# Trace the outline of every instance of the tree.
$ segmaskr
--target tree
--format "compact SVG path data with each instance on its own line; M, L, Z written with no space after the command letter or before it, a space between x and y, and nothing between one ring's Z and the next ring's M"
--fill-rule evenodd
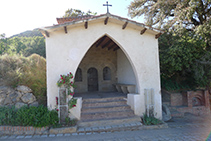
M98 13L94 12L91 12L90 10L86 12L87 13L80 11L82 10L75 9L71 9L73 8L69 9L65 11L65 15L62 17L78 17L88 15L95 15Z
M3 53L8 53L9 50L8 45L8 41L5 34L3 33L4 34L0 34L0 55L5 54Z
M7 38L6 39L5 34L1 34L3 35L0 35L0 55L7 54L20 54L24 56L30 56L30 55L35 53L40 55L41 56L45 57L46 56L45 47L45 41L44 37L37 36L29 37L20 37L16 36L11 38Z
M168 89L187 89L199 87L205 87L209 82L209 77L210 75L208 73L211 68L210 65L205 66L198 63L196 60L200 59L205 52L207 52L203 49L205 48L206 44L203 40L201 40L192 34L188 32L182 34L184 35L181 36L177 35L172 32L165 32L159 39L159 46L160 66L162 85L162 87Z
M148 25L157 26L158 28L170 30L174 30L175 32L182 33L181 31L187 30L195 33L195 35L200 36L200 38L205 40L207 45L206 44L206 49L210 50L211 44L211 37L210 39L211 33L211 1L209 0L135 0L128 6L129 14L131 17L135 17L144 15L146 20L146 24Z
M211 6L211 0L135 0L129 5L128 10L130 17L135 17L144 16L146 20L145 24L156 27L163 30L168 31L159 38L159 45L162 79L170 79L178 84L182 84L182 81L189 84L193 86L205 86L209 87L210 85L211 75L210 71L211 67Z

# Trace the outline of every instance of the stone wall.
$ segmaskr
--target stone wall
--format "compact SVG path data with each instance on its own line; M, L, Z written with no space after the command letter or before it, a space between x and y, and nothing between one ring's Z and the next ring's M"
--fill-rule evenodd
M209 114L210 112L210 107L209 94L207 90L188 91L187 92L177 93L172 93L162 90L162 93L163 103L169 105L172 112L175 111L180 112L180 115L184 115L184 113L191 113L197 115Z
M36 98L33 94L31 89L25 86L18 86L18 87L14 89L10 87L6 86L0 86L0 106L13 106L13 105L17 108L19 108L26 105L29 106L38 106L38 101L37 103Z

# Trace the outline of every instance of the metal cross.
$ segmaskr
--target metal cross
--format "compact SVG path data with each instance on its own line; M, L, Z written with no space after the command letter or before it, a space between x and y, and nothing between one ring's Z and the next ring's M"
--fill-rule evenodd
M107 3L109 2L107 0L105 5L104 3L103 6L107 6L107 13L109 13L109 9L108 6L113 6Z

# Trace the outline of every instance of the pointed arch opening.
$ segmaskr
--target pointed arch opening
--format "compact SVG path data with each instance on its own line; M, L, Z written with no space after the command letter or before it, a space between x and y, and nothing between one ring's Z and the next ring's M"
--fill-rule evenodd
M117 91L116 86L115 84L119 83L124 84L128 84L137 85L136 77L133 66L127 56L128 56L120 45L112 38L109 35L105 34L93 43L84 56L79 65L78 68L80 68L82 72L88 72L90 68L95 68L98 73L97 72L98 78L98 91L103 92L112 92ZM89 91L89 87L87 87L89 82L89 80L88 79L84 79L80 82L76 82L76 87L75 92L78 93L88 92ZM89 73L83 73L82 76L84 78L88 78ZM137 92L137 88L135 91Z

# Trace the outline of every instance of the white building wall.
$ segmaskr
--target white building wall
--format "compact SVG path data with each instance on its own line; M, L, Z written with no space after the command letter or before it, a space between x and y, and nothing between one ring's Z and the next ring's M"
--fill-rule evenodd
M123 84L132 84L136 85L136 80L135 75L133 71L132 67L129 61L125 55L122 51L123 50L118 50L117 53L117 82Z
M56 83L59 78L60 74L65 74L69 72L75 73L77 68L85 54L95 41L96 41L101 37L106 34L110 37L120 46L124 53L127 57L134 71L134 74L137 79L137 83L136 83L138 91L136 92L141 95L145 94L144 93L144 89L148 89L153 88L155 93L155 109L158 119L162 117L161 101L160 82L159 62L158 49L158 42L156 38L155 40L155 35L149 34L147 32L140 36L140 31L129 27L123 30L121 25L116 24L109 22L105 25L101 22L97 23L89 24L86 30L83 25L78 27L67 28L69 33L65 34L64 30L58 31L50 32L50 37L46 38L46 48L47 70L47 86L48 106L51 108L55 108L56 104L55 98L58 94L58 88L56 85Z

